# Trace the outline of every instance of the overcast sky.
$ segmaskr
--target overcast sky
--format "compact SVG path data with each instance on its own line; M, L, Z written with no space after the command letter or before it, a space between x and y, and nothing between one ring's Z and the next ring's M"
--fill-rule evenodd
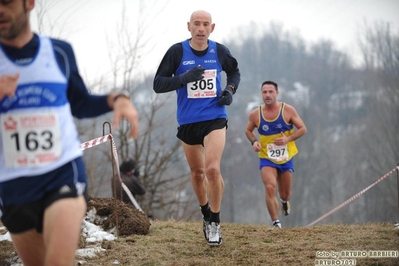
M267 25L272 21L281 22L286 31L295 32L301 36L310 44L321 39L330 39L335 43L337 48L356 56L358 34L360 33L365 21L369 24L379 21L391 22L397 35L399 24L399 0L244 0L203 0L199 1L177 0L111 0L89 0L83 1L77 0L59 1L49 9L48 15L57 27L45 33L68 40L73 45L80 69L85 79L92 81L104 74L109 72L109 60L110 42L116 42L117 30L122 21L123 7L125 7L129 29L134 33L139 26L139 22L146 26L143 38L149 40L146 46L149 50L144 52L140 66L144 73L154 73L163 55L172 44L190 37L186 24L192 12L199 9L203 9L210 12L216 25L215 31L211 34L211 39L219 42L239 40L242 35L251 31L249 27L242 29L253 21ZM32 12L33 30L37 30L36 12ZM143 8L139 9L139 2L145 3ZM58 0L38 0L44 2L53 2Z

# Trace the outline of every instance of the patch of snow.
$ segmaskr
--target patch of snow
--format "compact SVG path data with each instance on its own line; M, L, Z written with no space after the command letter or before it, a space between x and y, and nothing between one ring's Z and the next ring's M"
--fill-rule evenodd
M89 258L93 258L97 256L97 253L101 253L99 252L104 251L106 250L100 247L92 247L90 248L79 249L76 251L76 255L82 257Z
M0 235L0 241L2 241L7 240L11 242L12 241L10 235L8 231L6 234L2 235Z

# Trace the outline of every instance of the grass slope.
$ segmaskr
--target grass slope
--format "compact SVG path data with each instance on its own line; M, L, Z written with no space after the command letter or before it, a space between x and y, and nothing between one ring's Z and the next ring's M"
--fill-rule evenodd
M332 259L331 252L356 251L399 251L399 231L393 224L385 223L372 223L353 225L334 224L318 225L310 227L284 228L280 229L262 225L249 225L222 223L223 245L219 247L208 247L202 234L202 222L183 222L171 220L165 221L156 220L151 222L150 230L148 235L133 235L126 237L121 237L114 241L98 243L104 249L93 258L77 258L86 265L215 265L314 265L317 259ZM399 265L399 258L357 258L351 257L348 265ZM1 241L0 246L0 265L8 265L4 260L12 257L13 247L8 241ZM319 256L317 252L323 252L328 257Z

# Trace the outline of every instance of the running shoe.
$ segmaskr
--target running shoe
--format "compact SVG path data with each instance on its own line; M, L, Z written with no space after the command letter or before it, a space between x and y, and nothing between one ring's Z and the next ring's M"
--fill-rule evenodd
M282 213L286 216L288 216L290 212L290 205L288 201L286 203L282 203Z
M282 226L281 227L281 222L279 221L274 221L273 223L273 227L281 228Z
M209 235L209 218L208 220L204 218L203 219L203 230L204 236L206 240L207 241L208 241Z
M208 241L208 245L213 246L220 246L222 243L222 237L220 225L214 222L213 222L208 225L209 235Z

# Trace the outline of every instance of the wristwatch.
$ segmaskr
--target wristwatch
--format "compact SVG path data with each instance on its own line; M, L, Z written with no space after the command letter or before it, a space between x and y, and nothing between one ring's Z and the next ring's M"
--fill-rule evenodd
M236 88L232 85L227 85L228 88L229 86L232 90L233 94L237 93L236 92Z
M123 91L123 92L118 93L113 99L113 103L114 102L119 98L123 97L124 98L130 99L130 98L129 94Z

